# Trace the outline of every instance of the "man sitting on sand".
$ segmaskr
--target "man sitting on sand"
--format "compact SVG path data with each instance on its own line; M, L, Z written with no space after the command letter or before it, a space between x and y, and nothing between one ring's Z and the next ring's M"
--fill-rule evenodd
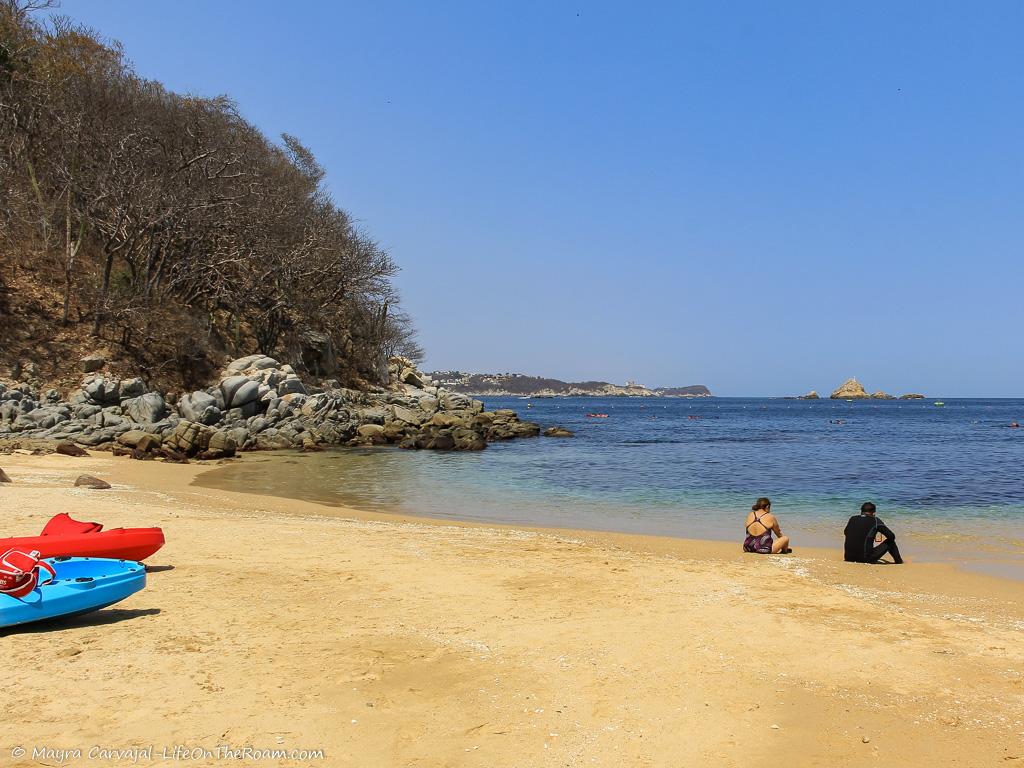
M895 534L880 520L876 518L876 506L871 502L865 502L861 508L861 514L850 518L844 531L845 537L845 550L844 559L848 562L877 563L886 554L890 554L896 564L904 563L895 542Z

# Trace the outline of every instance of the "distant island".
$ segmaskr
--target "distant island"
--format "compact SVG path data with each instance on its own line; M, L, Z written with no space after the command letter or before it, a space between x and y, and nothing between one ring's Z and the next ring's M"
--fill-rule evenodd
M905 394L897 398L880 390L870 394L856 378L850 378L842 384L830 395L830 399L837 400L861 400L865 399L886 400L899 399L903 400L924 399L924 395L916 393ZM814 400L820 399L818 394L814 389L807 394L792 399Z
M705 385L695 385L676 387L649 388L631 381L622 386L601 381L570 382L516 373L493 374L485 373L469 373L458 371L435 371L430 375L438 385L459 393L483 396L556 397L586 396L591 397L712 397L711 391Z

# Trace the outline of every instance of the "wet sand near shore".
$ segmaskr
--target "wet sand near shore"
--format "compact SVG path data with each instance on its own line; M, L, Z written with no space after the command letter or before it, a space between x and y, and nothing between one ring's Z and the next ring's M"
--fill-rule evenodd
M1024 589L1017 583L934 563L882 568L841 563L836 550L803 550L790 557L744 557L735 544L628 535L459 524L360 512L307 502L200 488L191 483L207 467L135 462L98 453L87 458L2 456L0 463L14 482L0 486L1 536L33 533L59 510L114 526L162 525L169 543L152 560L148 588L115 607L67 621L0 632L0 647L12 672L0 710L5 726L0 765L104 765L116 761L85 757L90 747L154 749L140 764L174 764L162 754L177 747L324 750L324 759L273 758L266 764L350 766L726 766L1013 765L1024 760ZM108 492L70 487L83 471L115 484ZM83 751L83 758L32 760L32 747ZM224 763L214 755L187 761L192 766Z

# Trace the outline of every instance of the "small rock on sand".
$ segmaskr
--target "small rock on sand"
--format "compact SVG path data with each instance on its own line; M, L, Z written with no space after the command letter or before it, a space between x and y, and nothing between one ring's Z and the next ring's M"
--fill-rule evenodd
M1 467L0 470L0 483L10 483L12 482L8 475L4 471Z
M74 444L69 442L61 442L56 446L55 451L60 454L75 457L81 457L88 456L88 454L85 450Z
M105 481L95 477L87 475L81 475L76 479L75 484L76 487L84 487L94 489L110 489L111 485Z

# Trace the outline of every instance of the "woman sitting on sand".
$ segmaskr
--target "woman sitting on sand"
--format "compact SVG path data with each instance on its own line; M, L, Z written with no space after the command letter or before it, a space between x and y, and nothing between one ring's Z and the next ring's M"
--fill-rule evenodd
M753 504L751 512L747 514L746 527L746 537L743 544L743 552L766 554L790 553L789 544L790 540L788 536L782 535L778 519L771 513L771 501L767 498L761 497ZM778 538L773 542L773 532Z

